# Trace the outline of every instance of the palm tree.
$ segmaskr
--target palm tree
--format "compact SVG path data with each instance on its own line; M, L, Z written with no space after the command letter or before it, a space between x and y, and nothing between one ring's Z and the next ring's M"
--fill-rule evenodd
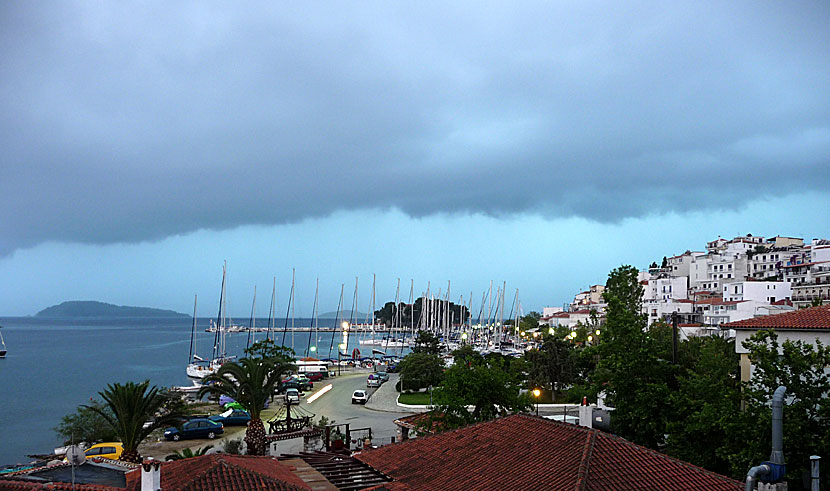
M229 362L222 365L218 371L203 378L203 386L198 393L200 398L206 394L225 395L234 399L250 414L251 418L246 431L245 441L248 449L248 453L252 455L264 455L266 445L264 424L261 419L261 413L268 400L272 396L281 376L293 368L292 364L272 359L254 358L243 358L236 362Z
M129 382L125 384L108 384L107 389L98 393L106 403L101 407L95 406L84 406L102 416L112 428L120 439L124 448L120 460L136 463L141 463L141 457L137 450L140 443L153 431L161 426L177 422L182 415L179 410L168 408L167 404L170 399L155 386L149 387L149 379L141 383ZM109 411L103 409L108 407ZM145 426L149 420L150 424Z
M200 456L205 455L207 451L213 448L213 445L209 445L196 449L195 451L190 448L186 448L182 450L166 456L165 461L178 460Z

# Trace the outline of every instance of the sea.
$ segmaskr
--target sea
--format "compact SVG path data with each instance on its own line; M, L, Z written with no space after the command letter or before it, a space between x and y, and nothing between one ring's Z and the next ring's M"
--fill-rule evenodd
M0 361L0 467L30 462L27 455L50 453L64 442L54 430L63 416L74 412L77 407L99 397L98 393L112 383L150 380L151 384L161 387L192 385L184 372L190 356L192 318L73 319L26 317L0 317L0 323L8 351L7 357ZM318 332L275 332L271 336L279 343L293 348L299 357L308 353L319 358L336 357L342 333ZM210 323L208 318L198 318L194 352L205 359L211 356L215 333L204 332ZM248 340L248 332L227 333L226 342L228 355L242 355ZM352 332L346 352L352 353L355 348L371 351L359 345L358 335ZM319 319L319 327L333 327L335 319ZM294 326L311 326L311 319L294 319ZM257 319L256 326L268 326L268 319ZM255 333L255 340L263 340L267 333ZM274 322L277 327L286 326L284 318ZM309 348L317 345L316 355Z

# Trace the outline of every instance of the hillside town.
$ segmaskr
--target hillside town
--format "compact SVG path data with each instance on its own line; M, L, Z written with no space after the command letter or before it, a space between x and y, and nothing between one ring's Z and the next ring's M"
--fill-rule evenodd
M830 239L814 239L806 243L802 238L778 236L767 238L748 234L728 240L720 237L706 244L705 251L688 251L669 257L664 257L660 265L655 262L640 272L638 278L643 288L642 313L648 316L648 325L661 321L670 322L674 313L678 319L682 337L705 335L720 331L722 325L762 316L783 313L830 301ZM568 327L587 322L593 313L601 318L607 307L602 296L605 286L597 283L584 291L577 293L571 303L563 307L545 307L541 322L554 327Z

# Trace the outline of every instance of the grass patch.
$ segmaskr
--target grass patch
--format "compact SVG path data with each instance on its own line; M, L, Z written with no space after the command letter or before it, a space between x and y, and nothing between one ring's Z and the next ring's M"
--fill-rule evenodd
M430 394L427 392L419 392L415 393L401 393L399 397L398 402L402 404L419 405L426 405L430 404Z

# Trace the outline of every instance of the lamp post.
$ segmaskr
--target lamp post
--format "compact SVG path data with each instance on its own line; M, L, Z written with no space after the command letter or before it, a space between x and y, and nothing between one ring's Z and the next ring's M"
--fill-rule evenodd
M536 416L540 415L539 414L538 409L539 402L539 398L541 394L541 390L538 388L534 388L532 392L536 400Z

